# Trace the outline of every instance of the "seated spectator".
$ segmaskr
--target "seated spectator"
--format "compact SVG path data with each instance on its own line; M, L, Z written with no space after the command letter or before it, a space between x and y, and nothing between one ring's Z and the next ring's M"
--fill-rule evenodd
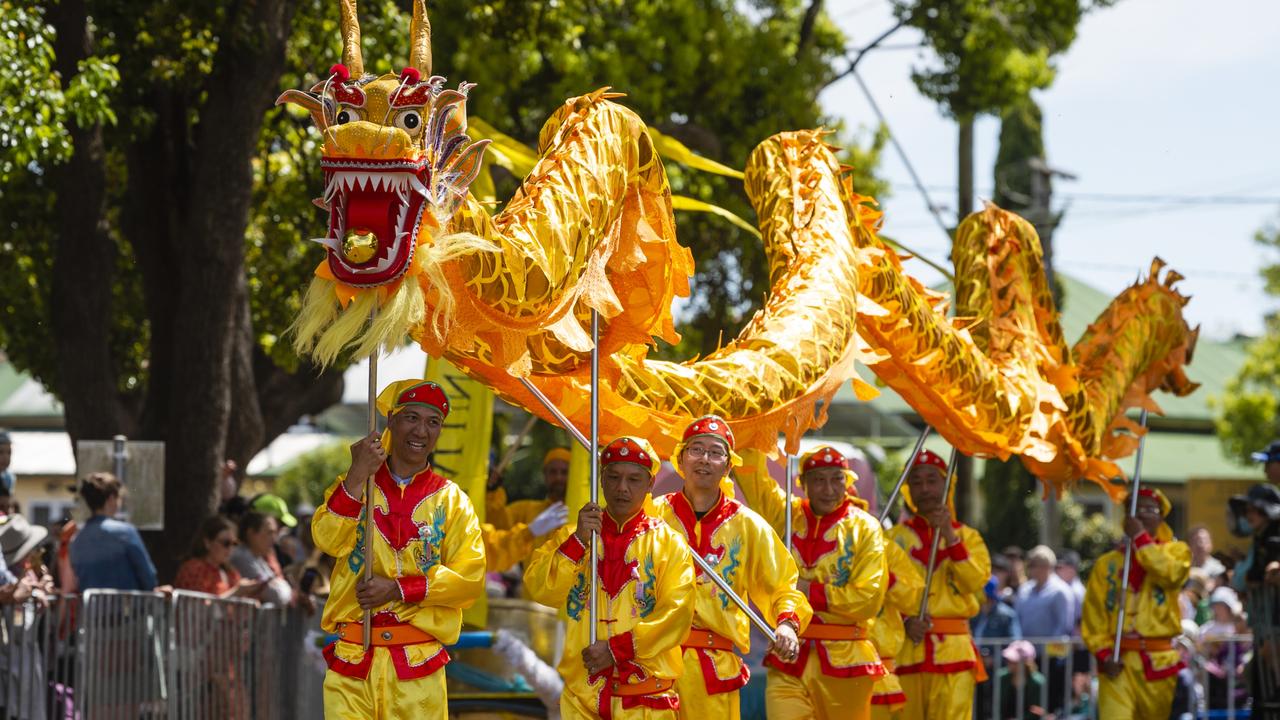
M279 530L275 517L255 511L248 511L241 519L239 525L240 545L233 549L229 562L244 578L267 582L260 597L263 602L282 606L289 605L293 599L293 589L285 578L274 549L276 537Z
M229 597L258 598L266 587L266 580L243 579L230 564L232 549L239 544L236 535L236 526L224 517L215 515L204 522L193 543L190 555L180 566L173 586L179 589L201 592L224 598Z
M1046 717L1046 711L1039 705L1045 678L1036 670L1036 650L1030 642L1023 640L1012 642L1001 654L1007 665L1001 668L998 675L998 683L1001 687L1000 708L997 717L1002 719Z
M42 544L49 534L44 527L32 525L21 515L11 514L0 519L0 549L3 559L0 565L0 604L21 603L31 599L42 605L47 605L49 596L54 592L53 580L40 557Z
M118 513L124 490L120 481L110 473L92 473L81 481L79 491L93 515L70 543L70 559L80 590L103 589L150 591L157 587L156 569L135 527L113 518Z
M1228 587L1219 587L1214 590L1209 600L1213 617L1199 629L1200 651L1205 661L1205 670L1208 676L1208 691L1210 707L1227 707L1228 675L1234 675L1239 679L1243 673L1250 642L1231 639L1246 631L1241 604L1234 590ZM1246 690L1246 682L1238 679L1235 684L1237 691ZM1242 698L1237 697L1237 706L1243 706Z

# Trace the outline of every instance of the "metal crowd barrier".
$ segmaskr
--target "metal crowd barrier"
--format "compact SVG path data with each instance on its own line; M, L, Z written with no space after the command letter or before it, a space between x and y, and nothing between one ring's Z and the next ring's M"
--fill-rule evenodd
M90 590L82 595L56 596L48 606L31 601L18 605L0 606L0 720L280 720L321 716L317 684L311 681L303 655L303 637L316 620L299 612L239 599L220 599L209 595L179 591L169 596L156 593ZM305 697L300 690L305 687L314 698Z
M975 644L987 663L988 681L975 689L973 719L978 720L1021 720L1034 718L1027 706L1035 705L1060 720L1095 720L1098 716L1098 669L1096 660L1085 648L1080 638L1062 637L989 638L975 639ZM1251 660L1247 649L1254 639L1252 634L1234 634L1203 638L1198 649L1189 638L1182 637L1177 641L1190 670L1190 678L1184 677L1178 691L1190 695L1188 712L1174 716L1183 719L1205 720L1259 718L1280 719L1280 715L1259 714L1259 698L1240 697L1236 691L1248 688L1246 678L1236 673L1236 668ZM1014 682L1015 669L1009 668L1001 653L1015 640L1025 640L1036 648L1035 670L1040 676L1038 689L1028 703L1029 679ZM1205 648L1224 649L1220 662L1204 655ZM1005 692L1012 692L1012 708L1003 708ZM1280 668L1272 666L1272 678ZM1220 678L1213 670L1222 669Z
M0 720L201 720L208 718L239 720L283 720L321 716L320 668L307 645L317 638L318 616L250 602L179 591L170 596L143 592L91 591L54 598L47 606L31 602L0 607ZM1180 681L1193 698L1184 719L1253 718L1280 720L1280 588L1266 588L1245 596L1253 634L1203 638L1198 649L1182 638L1191 672ZM1033 704L1061 720L1097 718L1097 666L1077 637L1027 638L1036 649L1036 668L1042 679L1032 703L1027 703L1028 682L1017 682L1001 653L1015 638L981 638L974 641L988 663L989 681L976 687L974 720L1020 720L1031 716L1026 707ZM1011 712L1002 712L1002 701L1011 682L1013 695Z

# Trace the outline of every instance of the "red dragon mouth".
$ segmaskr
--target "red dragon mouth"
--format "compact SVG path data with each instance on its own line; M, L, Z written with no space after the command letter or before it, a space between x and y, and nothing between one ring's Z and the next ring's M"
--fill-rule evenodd
M340 282L357 287L368 288L386 284L400 278L412 261L418 233L427 198L427 166L424 160L324 159L320 162L325 176L326 188L322 203L330 212L327 237L314 240L328 248L328 263L334 277ZM373 236L373 253L353 251L346 242L351 235Z

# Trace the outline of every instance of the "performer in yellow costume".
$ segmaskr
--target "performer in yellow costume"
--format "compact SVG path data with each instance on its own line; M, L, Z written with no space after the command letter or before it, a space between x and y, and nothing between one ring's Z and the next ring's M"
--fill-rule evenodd
M1174 540L1172 531L1164 521L1172 505L1158 489L1140 489L1136 517L1125 517L1125 531L1135 548L1127 582L1122 581L1124 549L1110 551L1097 559L1087 583L1082 622L1082 639L1099 660L1099 717L1104 720L1169 717L1176 686L1176 674L1185 666L1172 640L1181 633L1181 617L1177 597L1190 575L1191 554L1188 544ZM1112 656L1118 609L1122 593L1126 604L1120 659Z
M508 502L505 488L500 486L486 494L486 520L499 530L511 529L520 523L531 524L536 517L554 504L564 502L568 479L570 458L571 454L569 448L557 447L548 451L544 456L541 467L546 493L546 499L527 499Z
M796 590L797 572L795 562L776 533L760 515L735 500L729 468L742 462L734 451L735 439L725 420L717 416L706 416L691 423L686 429L672 459L683 480L683 490L661 497L656 503L659 516L683 536L692 549L711 564L742 599L752 601L762 612L763 618L777 629L773 652L786 661L795 661L799 649L798 633L808 624L812 611L805 597ZM747 683L751 674L737 653L748 653L751 625L743 611L696 567L697 587L693 627L683 645L685 672L677 682L681 718L740 718L739 689Z
M884 604L873 625L871 638L885 668L885 675L877 680L873 689L871 715L874 720L887 720L898 716L907 699L896 672L895 661L905 643L904 617L917 613L924 582L920 569L913 564L910 556L894 542L888 540L885 544L886 565L888 570L887 589Z
M986 680L984 668L970 635L969 619L979 612L979 595L991 572L989 552L979 532L952 519L951 498L945 496L947 465L937 454L922 449L909 472L903 498L913 517L888 531L888 537L907 553L922 576L926 575L934 531L942 533L924 619L917 617L918 605L903 623L907 638L895 665L907 702L900 715L905 720L970 720L975 683Z
M415 379L393 383L377 397L377 408L388 417L387 431L380 439L375 432L353 445L351 467L326 493L326 501L315 513L312 530L316 546L338 560L331 578L331 594L322 619L323 628L339 637L324 650L329 667L324 684L325 717L331 720L375 720L410 717L447 718L447 704L444 666L450 659L443 646L458 640L463 612L482 593L485 562L480 525L466 492L433 471L428 462L449 411L449 401L439 385ZM362 647L363 610L373 611L372 645L367 653ZM366 554L364 513L372 509L370 556ZM372 481L372 508L364 507L365 480ZM364 562L373 562L373 578L363 580Z
M560 703L562 718L675 718L680 702L674 685L684 670L680 645L689 633L695 602L694 572L686 541L646 508L660 462L650 443L640 438L620 437L601 450L601 486L608 512L589 502L579 512L576 528L565 527L534 552L525 575L526 584L535 601L565 610L568 622L563 656L558 668L566 684ZM589 645L589 546L592 530L599 533L598 641Z
M800 458L805 499L795 499L788 510L784 491L764 473L742 473L737 475L750 506L758 510L780 534L784 532L786 513L791 512L793 520L792 552L799 569L798 589L806 595L814 613L812 621L800 635L801 647L796 660L787 663L775 656L767 657L768 675L766 703L769 720L797 720L804 718L861 720L870 717L870 702L875 680L886 672L870 639L870 628L883 603L887 583L883 534L875 518L864 511L846 493L857 477L849 470L847 460L834 448L822 447Z

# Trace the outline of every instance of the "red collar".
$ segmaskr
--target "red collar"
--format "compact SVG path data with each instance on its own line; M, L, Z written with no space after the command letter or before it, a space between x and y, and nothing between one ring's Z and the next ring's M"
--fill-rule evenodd
M391 547L397 551L403 550L413 540L419 537L419 529L413 518L414 511L424 500L444 487L448 480L437 474L429 466L420 472L406 485L400 486L392 476L388 464L384 462L374 477L374 482L387 500L387 511L375 506L373 510L373 519L379 531Z
M793 532L792 545L804 568L814 568L822 557L836 548L836 541L823 539L828 531L848 515L852 506L851 501L847 498L831 512L819 517L813 511L806 497L801 504L807 526L805 536Z
M724 546L712 547L711 538L720 526L737 512L741 504L721 493L713 506L699 520L687 495L682 490L665 496L682 527L688 543L693 551L701 557L710 561L712 556L717 558L725 552ZM695 574L701 574L701 569L695 566Z
M602 588L612 597L617 597L629 581L636 577L636 569L638 564L636 560L626 561L627 550L633 541L656 523L641 509L624 521L620 526L607 511L603 513L602 528L600 536L602 549L598 562L598 567Z
M915 532L921 541L920 546L911 550L909 554L924 566L928 566L933 537L933 529L927 520L919 515L914 514L904 523ZM953 529L959 530L963 525L953 520L951 524Z

